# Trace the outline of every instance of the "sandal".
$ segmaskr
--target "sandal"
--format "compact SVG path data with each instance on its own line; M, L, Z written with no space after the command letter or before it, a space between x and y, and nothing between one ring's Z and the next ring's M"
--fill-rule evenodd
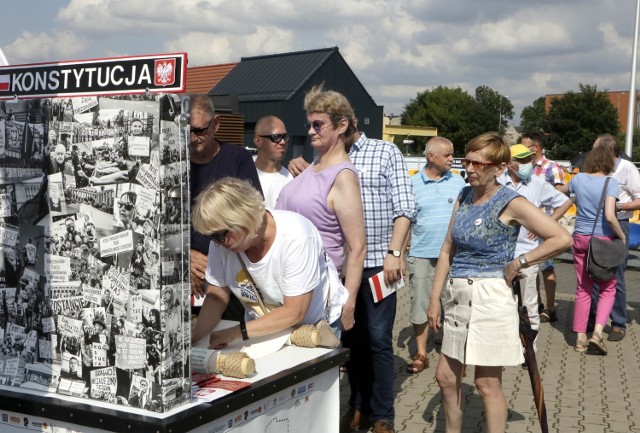
M576 341L574 348L575 351L581 353L587 351L588 347L588 343L585 339L584 341Z
M426 355L419 354L415 354L412 358L411 364L407 366L407 373L418 374L425 369L429 367L429 361Z
M588 344L588 348L592 350L601 355L607 355L607 350L605 345L604 344L602 336L599 336L594 334L589 340Z

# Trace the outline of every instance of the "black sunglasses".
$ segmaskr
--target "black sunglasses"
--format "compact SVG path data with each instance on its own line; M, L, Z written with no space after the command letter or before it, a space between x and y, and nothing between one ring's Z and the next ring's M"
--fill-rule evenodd
M282 134L261 135L257 135L262 138L266 138L270 139L273 143L279 143L282 139L286 143L290 142L289 141L289 136L286 132Z
M227 235L229 231L230 230L226 229L221 231L215 232L205 235L207 237L211 240L219 244L223 244Z
M131 211L134 207L134 205L129 203L124 203L120 202L119 205L122 209L123 206L127 211Z
M190 132L197 136L201 136L207 133L208 130L214 118L215 117L212 117L206 127L200 128L190 127Z

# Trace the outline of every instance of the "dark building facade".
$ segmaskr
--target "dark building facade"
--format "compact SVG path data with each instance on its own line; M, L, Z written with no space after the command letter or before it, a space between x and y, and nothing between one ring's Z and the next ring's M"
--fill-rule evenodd
M305 128L306 116L303 106L305 94L315 85L324 83L325 89L338 91L346 96L352 105L359 120L359 129L374 138L382 138L383 107L377 105L340 54L337 47L332 48L250 57L244 57L209 93L217 110L224 107L231 100L237 103L237 109L244 117L244 146L254 147L253 142L255 124L259 118L265 115L275 115L283 120L291 137L287 153L286 160L302 155L308 160L313 159L313 150L309 144Z

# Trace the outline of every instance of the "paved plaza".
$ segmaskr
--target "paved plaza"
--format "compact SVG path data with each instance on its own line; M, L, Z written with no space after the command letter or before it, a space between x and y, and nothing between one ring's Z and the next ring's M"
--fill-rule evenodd
M629 322L625 339L617 343L605 341L609 352L606 356L574 352L575 335L571 330L576 281L570 254L565 254L558 259L556 270L558 278L557 309L559 320L554 323L543 323L539 332L537 358L543 382L550 432L571 433L615 433L640 432L640 292L640 253L633 251L626 274L628 291ZM433 432L446 432L440 392L433 374L440 355L431 338L428 346L430 367L416 376L406 372L407 361L415 348L409 313L410 296L407 289L398 294L398 307L394 329L396 431L408 433ZM503 384L509 410L507 432L540 432L527 370L517 367L509 367L504 369ZM473 385L473 367L469 367L462 386L466 406L462 432L485 432L482 402ZM345 374L341 378L341 414L346 413L350 388Z

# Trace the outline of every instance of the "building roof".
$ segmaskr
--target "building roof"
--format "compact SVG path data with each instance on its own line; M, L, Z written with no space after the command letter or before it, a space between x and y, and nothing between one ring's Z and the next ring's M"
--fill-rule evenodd
M187 67L186 88L186 93L201 93L206 94L222 80L238 63L225 63L223 64L192 67Z
M321 49L241 58L241 62L214 87L208 94L237 94L239 102L272 101L290 100L299 90L330 57L338 52L338 47Z

